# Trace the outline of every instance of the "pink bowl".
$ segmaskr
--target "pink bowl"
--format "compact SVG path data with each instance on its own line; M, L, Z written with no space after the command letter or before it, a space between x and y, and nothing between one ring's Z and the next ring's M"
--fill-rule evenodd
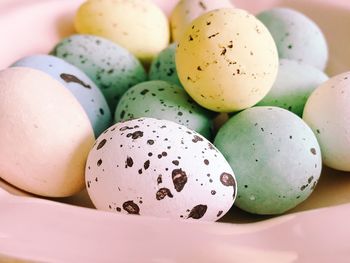
M222 223L199 223L143 217L119 215L81 207L93 207L85 191L70 198L50 200L34 198L0 180L0 262L20 261L69 262L319 262L350 262L350 229L347 225L350 217L350 179L349 174L324 168L319 184L310 198L286 215L273 218L248 215L234 208L225 216ZM34 53L47 53L58 40L73 33L72 21L74 13L83 0L0 0L0 70L19 58ZM300 10L317 22L324 32L329 43L330 57L327 73L332 76L350 69L349 27L350 23L350 2L342 0L315 0L311 1L293 0L235 0L235 5L255 13L273 6L287 6ZM155 0L168 15L178 0Z

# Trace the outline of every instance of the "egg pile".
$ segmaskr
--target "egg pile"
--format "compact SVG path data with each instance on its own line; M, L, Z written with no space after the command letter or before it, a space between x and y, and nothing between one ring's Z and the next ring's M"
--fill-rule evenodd
M2 178L20 189L45 197L61 197L73 195L86 187L89 195L96 208L117 213L195 220L216 221L226 214L233 204L248 212L258 214L281 214L293 208L308 198L317 185L323 164L336 169L350 172L350 72L329 78L324 72L328 59L327 42L321 30L311 19L298 11L287 8L276 8L254 15L233 5L230 0L210 1L197 1L191 0L169 1L169 8L162 1L138 0L89 0L81 5L75 16L76 33L63 39L52 48L50 54L29 54L0 73L0 174ZM229 113L230 117L218 130L214 129L216 116Z

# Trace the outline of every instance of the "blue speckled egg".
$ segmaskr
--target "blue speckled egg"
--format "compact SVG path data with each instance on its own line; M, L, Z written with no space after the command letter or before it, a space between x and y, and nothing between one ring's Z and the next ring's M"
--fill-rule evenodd
M86 73L96 84L101 90L105 96L109 106L113 112L120 98L126 90L140 82L147 80L147 75L143 67L138 59L126 49L106 39L100 37L89 35L74 35L64 39L58 43L52 52L52 54L63 59L76 66Z
M76 67L59 58L48 55L33 55L21 59L12 65L14 67L27 67L39 70L44 72L60 82L64 86L70 90L83 107L89 118L93 127L96 138L111 124L111 113L105 98L101 92L91 80L86 75L86 74Z

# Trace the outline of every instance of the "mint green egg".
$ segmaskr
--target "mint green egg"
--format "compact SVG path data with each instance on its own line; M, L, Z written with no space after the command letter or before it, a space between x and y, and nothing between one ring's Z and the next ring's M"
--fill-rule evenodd
M136 85L127 91L122 97L115 111L115 122L118 122L141 117L150 117L160 119L169 120L185 126L199 133L210 140L212 136L212 119L215 115L215 114L203 108L194 102L185 91L184 89L174 84L164 81L158 80L154 80L141 83Z
M280 59L278 74L275 82L268 94L256 105L261 106L277 106L288 110L302 117L304 107L308 98L316 88L329 79L325 73L317 68L307 64L301 63L297 61L285 59Z
M142 65L138 59L126 49L104 38L90 35L81 35L77 34L66 38L56 45L51 53L56 56L63 59L77 67L90 77L100 89L104 95L111 110L113 113L121 96L131 87L147 79L147 75Z
M293 208L308 198L315 188L320 176L322 167L321 151L315 135L302 119L287 110L276 107L255 107L240 112L223 125L216 136L214 144L222 153L235 171L238 187L238 194L235 204L240 208L248 212L258 214L281 214Z
M295 60L317 67L321 70L325 69L327 64L329 55L327 42L322 31L316 23L310 18L304 14L296 10L289 8L276 7L271 9L263 11L257 15L257 18L267 27L275 41L278 51L279 57Z
M175 59L175 55L177 43L173 43L161 52L158 55L152 62L149 73L149 79L152 80L162 80L166 81L182 86L182 85L178 77L176 68Z

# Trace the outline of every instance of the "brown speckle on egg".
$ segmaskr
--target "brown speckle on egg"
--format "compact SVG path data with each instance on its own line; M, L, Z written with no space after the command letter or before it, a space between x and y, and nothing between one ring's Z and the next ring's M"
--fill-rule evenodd
M158 190L156 194L156 198L157 200L161 200L165 198L167 195L169 198L173 198L173 196L171 192L168 188L162 188Z
M172 172L172 178L174 186L177 192L181 192L186 184L188 179L186 173L181 169L174 169Z
M225 172L220 175L220 180L223 185L228 186L234 186L235 188L235 182L234 177L230 174Z
M124 202L123 205L122 204L124 210L128 212L128 214L132 214L139 215L140 209L138 205L136 204L131 200L130 201Z
M75 76L70 74L65 73L61 73L63 74L60 74L61 79L62 79L67 83L75 83L80 85L86 88L91 89L91 86L85 83L81 80Z
M96 149L98 150L102 148L106 143L108 141L105 139L103 139L98 145Z
M205 214L207 210L207 205L198 205L193 208L192 209L189 214L187 218L199 219L203 217Z

